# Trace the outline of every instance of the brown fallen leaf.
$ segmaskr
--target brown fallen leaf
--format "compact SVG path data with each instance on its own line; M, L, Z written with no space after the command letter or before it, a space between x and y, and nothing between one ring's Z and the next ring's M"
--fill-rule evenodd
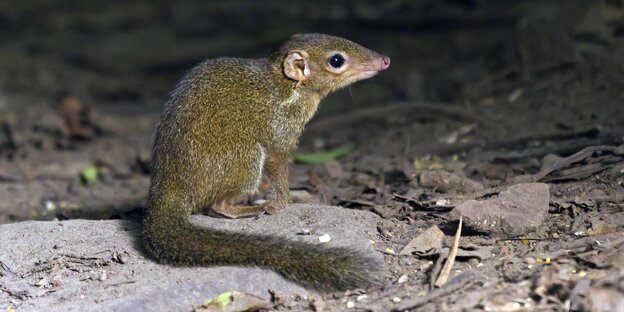
M443 246L445 234L436 226L432 226L416 237L409 242L399 253L401 255L410 255L414 253L425 254L438 253Z
M91 127L91 115L89 110L82 100L75 96L70 95L65 97L61 101L59 111L65 123L65 127L68 134L71 136L84 139L88 139L93 137L95 133L94 129Z

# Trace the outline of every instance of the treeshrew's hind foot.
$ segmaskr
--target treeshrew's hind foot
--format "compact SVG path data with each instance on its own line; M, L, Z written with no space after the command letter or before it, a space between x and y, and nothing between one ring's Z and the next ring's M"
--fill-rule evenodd
M212 211L222 216L229 218L238 218L253 217L258 216L264 214L275 214L285 206L285 204L277 202L278 201L269 200L259 205L232 205L224 201L215 204L211 207Z
M261 206L262 206L265 212L270 215L272 214L276 214L277 213L286 206L286 204L273 200L269 200L260 205Z

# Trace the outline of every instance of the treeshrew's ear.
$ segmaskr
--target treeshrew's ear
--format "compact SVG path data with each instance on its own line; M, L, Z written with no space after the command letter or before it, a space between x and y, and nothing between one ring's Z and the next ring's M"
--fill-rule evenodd
M299 81L303 81L309 78L311 73L309 63L309 57L306 51L290 51L284 61L284 74L288 77L294 80Z

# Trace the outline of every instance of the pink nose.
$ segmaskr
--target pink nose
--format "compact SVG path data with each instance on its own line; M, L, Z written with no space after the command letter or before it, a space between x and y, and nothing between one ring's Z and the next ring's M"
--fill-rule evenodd
M381 59L381 70L383 70L387 69L390 65L391 61L389 57L387 56L382 56Z

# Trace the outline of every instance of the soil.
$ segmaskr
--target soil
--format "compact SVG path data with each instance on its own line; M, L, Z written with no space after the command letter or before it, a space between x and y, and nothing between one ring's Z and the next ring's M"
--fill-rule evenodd
M356 147L345 156L318 164L292 163L290 187L311 201L378 214L376 250L384 256L387 273L382 287L314 297L274 296L269 304L271 310L411 310L562 311L566 310L624 311L624 31L624 3L620 1L391 1L377 5L370 2L194 1L110 1L101 5L48 0L30 3L4 2L0 8L0 225L35 221L79 219L141 221L147 193L152 130L168 93L182 74L204 58L222 56L265 57L294 32L325 32L345 37L392 57L391 69L327 98L301 138L299 153L317 153L351 144ZM461 209L470 200L500 202L511 185L519 201L534 193L522 191L544 182L548 188L544 204L523 212L524 219L503 212L495 217L505 224L484 227L482 223L493 215L484 209L477 222L464 219L458 254L446 285L433 287L453 240ZM26 297L12 294L3 268L0 272L0 309L33 310ZM439 240L429 247L419 235L433 236L440 229ZM1 248L0 269L13 251ZM202 301L190 302L189 310L200 307ZM56 291L46 291L38 296L53 296ZM415 251L400 252L411 243ZM75 284L44 286L69 287Z

